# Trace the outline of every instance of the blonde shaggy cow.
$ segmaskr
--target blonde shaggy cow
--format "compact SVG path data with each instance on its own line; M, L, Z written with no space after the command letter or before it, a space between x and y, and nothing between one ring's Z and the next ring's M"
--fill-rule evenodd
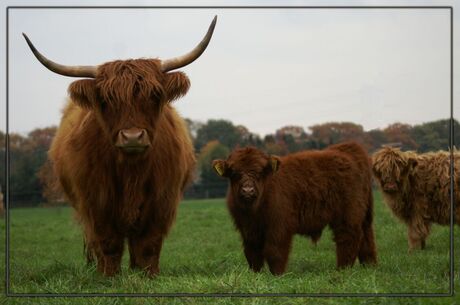
M429 234L432 223L450 225L450 153L445 151L433 152L422 154L418 154L412 151L404 152L396 148L385 147L373 154L373 173L379 183L386 203L390 208L395 216L404 222L408 227L408 237L409 251L420 248L425 249L425 241ZM454 176L454 186L455 202L460 201L460 195L458 191L460 181L458 171ZM460 153L454 152L455 163L453 167L458 168L460 164ZM455 209L455 223L460 225L460 209Z

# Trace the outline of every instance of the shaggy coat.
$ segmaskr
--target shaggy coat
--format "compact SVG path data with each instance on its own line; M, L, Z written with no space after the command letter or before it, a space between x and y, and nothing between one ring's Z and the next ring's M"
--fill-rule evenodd
M332 229L336 246L337 267L352 266L358 257L361 263L375 264L377 260L373 229L373 200L371 188L371 170L368 155L359 144L351 142L332 146L322 151L305 151L282 157L269 156L257 149L249 147L235 150L226 160L214 160L213 165L218 174L228 178L230 182L227 197L227 204L235 225L242 237L245 255L251 269L256 272L260 271L266 261L272 274L279 275L285 271L294 233L309 236L315 243L320 237L323 229L328 226Z
M450 224L450 189L450 153L443 151L420 154L413 152L403 152L396 148L386 147L373 154L373 172L381 188L384 200L396 217L403 221L408 226L408 237L409 251L419 248L425 249L425 241L429 234L432 222L444 225ZM454 176L454 184L455 202L460 201L460 195L458 191L458 184L460 180L457 172ZM456 152L454 157L456 169L460 164L460 154ZM460 209L456 209L455 216L455 222L460 225Z
M153 275L159 272L159 257L163 241L175 219L177 207L185 187L190 180L195 162L193 146L184 122L170 104L175 99L185 94L189 87L189 81L185 74L178 72L162 73L159 60L138 59L110 62L99 66L96 78L74 81L69 88L70 99L63 112L63 116L50 150L49 155L62 187L75 210L84 230L86 254L88 262L97 259L97 270L109 276L119 271L125 241L127 237L131 267L138 267ZM120 130L134 127L146 130L149 145L142 153L130 153L115 146Z

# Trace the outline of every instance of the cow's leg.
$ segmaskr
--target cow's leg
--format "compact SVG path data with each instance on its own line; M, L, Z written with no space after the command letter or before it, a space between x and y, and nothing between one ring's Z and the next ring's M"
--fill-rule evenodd
M411 253L415 250L419 248L421 248L421 238L417 229L412 226L410 224L408 227L408 237L409 253Z
M350 225L346 226L333 227L334 239L336 246L337 264L337 268L341 268L351 266L353 265L358 255L359 250L363 236L362 228L358 225Z
M86 238L85 238L83 242L83 252L86 258L87 265L91 265L95 262L94 251L94 244Z
M429 221L425 221L424 224L424 228L422 236L421 245L421 249L425 249L426 245L426 239L430 233L431 231L431 223Z
M145 271L149 276L153 276L159 274L159 262L160 254L165 234L163 231L158 228L154 228L153 225L145 234L141 235L133 235L129 236L130 267L133 268L138 267Z
M272 234L268 233L266 239L264 247L263 255L267 262L271 273L275 275L280 275L284 273L286 268L291 247L293 235L288 233L283 234L279 232L272 232Z
M244 249L244 253L250 268L255 272L259 272L262 268L264 263L263 248L263 241L262 239L258 240L251 240L245 239L243 242Z
M412 220L408 226L408 235L409 253L410 253L417 249L424 249L426 245L426 239L429 234L431 229L431 225L429 221L419 220Z
M97 237L97 240L95 248L95 252L97 259L97 270L107 276L112 276L120 271L121 260L123 252L124 244L124 240L123 236L118 234L113 233L102 236Z
M310 236L312 242L316 247L317 243L321 237L322 233L322 230L317 230L319 231L314 231L308 232L308 236Z
M94 233L91 226L89 225L83 225L83 236L84 234L83 243L83 253L86 259L87 265L91 265L95 263L96 259L97 244L96 244L94 236Z

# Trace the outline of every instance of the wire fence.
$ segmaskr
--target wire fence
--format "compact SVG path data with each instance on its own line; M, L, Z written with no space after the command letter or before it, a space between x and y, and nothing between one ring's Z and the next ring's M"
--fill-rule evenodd
M184 200L193 199L201 199L218 198L222 198L226 196L227 188L227 181L222 181L225 183L194 184L193 184L186 189L184 193ZM22 207L49 206L47 205L59 205L60 203L48 203L46 199L41 192L37 191L11 191L9 195L9 207L13 208ZM66 204L63 201L61 204Z
M184 193L184 200L195 199L200 199L223 198L227 196L228 185L225 183L221 184L217 183L211 183L209 184L194 184L187 188ZM58 202L47 202L47 201L40 192L11 192L9 200L10 206L11 208L26 207L34 207L41 206L45 207L50 206L64 205L68 204L65 200ZM377 185L373 183L373 189L377 189Z

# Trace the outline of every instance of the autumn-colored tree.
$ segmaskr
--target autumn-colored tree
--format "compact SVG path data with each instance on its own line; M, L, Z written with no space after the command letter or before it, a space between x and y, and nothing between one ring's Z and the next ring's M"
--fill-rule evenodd
M424 123L419 125L415 125L411 130L411 135L413 139L418 143L418 152L424 152L440 150L447 150L449 146L450 120L447 119ZM460 125L458 121L454 120L453 122L454 126L454 144L458 146L460 143Z
M197 160L198 176L200 177L198 184L200 190L206 198L221 197L225 196L227 185L227 181L218 176L213 169L211 164L214 159L226 159L230 152L229 148L215 140L207 143L201 150Z
M51 126L53 127L39 128L35 129L28 134L27 140L28 147L25 147L32 149L36 151L39 150L43 150L48 151L48 150L55 135L57 129L55 126Z
M196 138L198 130L204 125L203 123L199 121L195 121L191 119L187 118L185 118L185 122L190 135L194 143Z
M241 142L240 133L236 127L230 121L222 120L208 120L206 124L201 127L197 132L195 143L195 150L200 151L204 145L211 141L217 140L223 145L231 149L234 149Z
M399 146L404 150L415 150L418 148L418 144L416 142L412 137L411 132L412 134L412 128L410 124L398 123L391 124L384 129L383 130L385 137L389 144L395 144Z
M323 148L332 144L353 140L364 145L366 144L366 135L362 126L351 122L328 122L330 123L319 124L308 127L312 131L311 136L312 140L318 143L318 148Z
M38 178L42 187L42 195L46 202L46 206L62 205L65 201L65 196L63 191L59 183L57 176L55 175L51 161L48 159L41 167L38 172L37 175Z
M188 128L192 136L198 154L197 179L194 184L195 191L194 196L199 197L225 196L226 182L215 174L211 167L211 160L219 158L225 158L234 147L252 145L262 149L269 154L282 155L305 149L321 149L331 144L351 140L355 140L363 144L370 153L379 148L384 144L392 143L401 146L403 150L412 150L416 149L420 152L439 150L446 150L449 144L450 120L440 120L412 126L408 124L398 123L391 124L383 129L375 129L365 132L362 126L351 122L332 122L310 126L311 134L304 132L302 127L289 125L277 130L276 137L273 133L265 136L263 140L244 126L240 125L236 126L230 121L222 120L210 120L205 124L191 120L186 120ZM9 167L10 171L10 202L14 206L18 204L37 204L44 200L53 203L58 202L63 199L62 191L56 188L55 178L51 166L47 161L47 153L57 127L36 128L26 135L11 132L8 138L10 157ZM6 154L6 134L0 130L0 160L4 165ZM460 147L460 123L454 120L454 144ZM0 166L0 185L5 193L5 166Z
M380 129L374 129L372 130L371 130L366 133L367 137L368 145L370 147L369 151L372 152L379 149L386 143L388 143L388 141L386 137L384 132Z
M263 145L263 149L266 153L281 156L286 155L288 152L286 145L284 142L276 141L276 139L274 135L270 134L265 136L264 139Z
M238 133L239 133L239 137L238 146L243 147L249 146L253 146L258 148L262 148L263 147L263 143L259 135L258 135L254 133L250 132L248 128L242 125L235 126Z
M9 198L12 205L25 204L37 204L43 200L42 191L42 186L37 175L38 172L47 159L47 153L56 129L55 127L49 127L36 129L32 131L26 136L13 133L9 135L10 175L10 194Z

